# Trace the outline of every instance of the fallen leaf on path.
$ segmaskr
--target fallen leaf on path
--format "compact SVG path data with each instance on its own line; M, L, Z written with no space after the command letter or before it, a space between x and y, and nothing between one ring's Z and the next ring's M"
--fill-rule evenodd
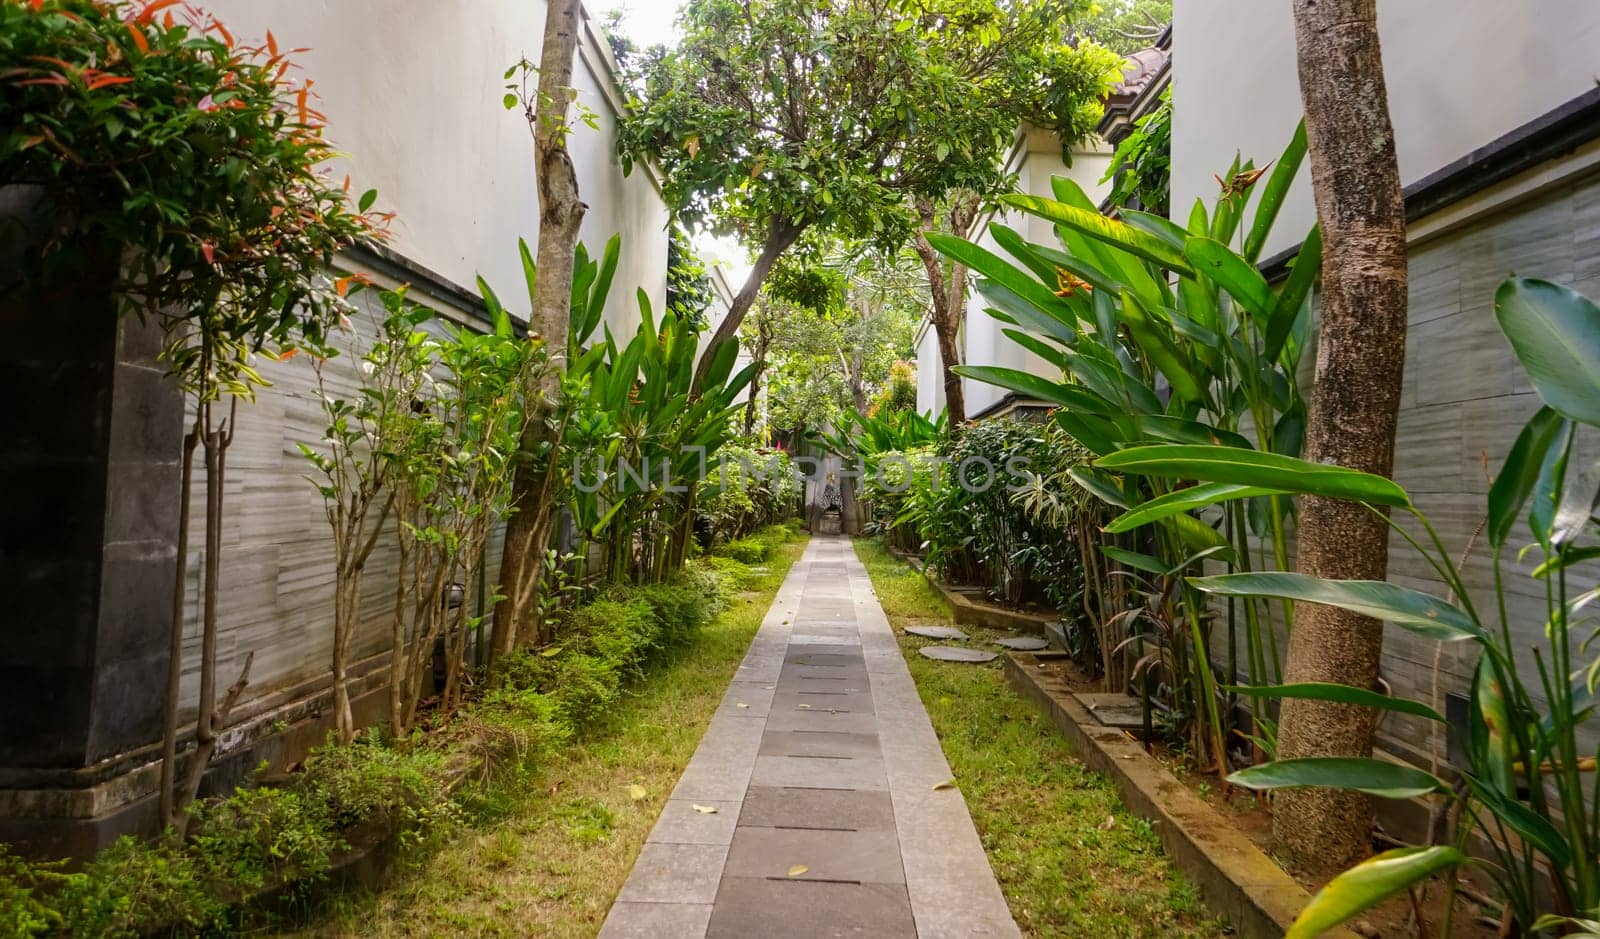
M698 804L694 804L693 807L696 812L703 814L717 814L718 810L717 807Z
M648 793L647 789L641 785L637 784L633 784L628 787L630 798L634 801L640 801L647 797Z
M739 703L735 706L742 709L748 709L751 705L744 703Z
M937 791L957 788L956 787L956 783L954 779L950 779L936 784L932 786L932 790Z
M801 876L809 871L808 865L798 864L790 867L787 872L788 876L792 878Z

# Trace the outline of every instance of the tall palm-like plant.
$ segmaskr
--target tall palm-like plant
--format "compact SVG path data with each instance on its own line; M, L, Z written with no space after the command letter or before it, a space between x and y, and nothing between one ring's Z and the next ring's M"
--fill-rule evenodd
M1009 206L1055 223L1059 246L1033 244L1005 225L991 224L990 235L1011 260L965 240L934 236L934 246L984 275L977 285L1008 337L1061 370L1059 381L1004 367L963 366L962 374L1056 404L1055 420L1082 445L1098 456L1156 441L1225 446L1268 453L1299 453L1307 410L1296 376L1308 329L1309 299L1318 271L1321 244L1313 228L1288 276L1274 288L1255 267L1283 200L1306 154L1302 128L1270 172L1236 161L1222 181L1222 193L1209 211L1198 199L1185 226L1145 213L1124 209L1119 220L1103 217L1077 183L1054 179L1054 199L1017 195L1003 199ZM1104 577L1121 576L1123 568L1164 571L1197 563L1201 554L1247 571L1263 557L1279 568L1288 565L1289 504L1271 493L1239 493L1245 498L1206 522L1186 512L1147 518L1131 514L1105 530L1111 536L1153 525L1138 542L1161 557L1132 552L1129 543L1103 542ZM1180 586L1159 619L1180 623L1193 648L1191 672L1177 690L1188 701L1176 703L1204 721L1193 742L1225 767L1223 712L1210 665L1214 657L1207 606L1193 589ZM1254 684L1278 679L1281 668L1273 611L1253 600L1228 606L1226 663L1230 674L1246 673ZM1172 482L1086 470L1078 481L1113 506L1137 505L1158 497L1182 503L1198 496ZM1138 628L1138 619L1108 608L1101 629ZM1286 625L1292 611L1286 601L1278 612ZM1259 739L1271 748L1270 726ZM1263 176L1252 215L1249 206Z

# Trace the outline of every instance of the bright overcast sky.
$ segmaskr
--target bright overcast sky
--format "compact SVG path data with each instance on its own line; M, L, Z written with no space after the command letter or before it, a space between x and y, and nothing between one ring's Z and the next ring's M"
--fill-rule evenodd
M614 9L622 10L621 32L640 47L673 42L678 37L673 24L680 4L678 0L595 0L590 7L597 21ZM721 264L733 287L736 291L751 267L748 253L735 239L699 233L694 239L697 252L708 262Z

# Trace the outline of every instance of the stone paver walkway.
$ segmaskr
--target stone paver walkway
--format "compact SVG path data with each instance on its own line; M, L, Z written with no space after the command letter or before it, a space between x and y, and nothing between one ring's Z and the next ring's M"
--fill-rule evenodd
M934 788L952 776L882 609L847 538L815 538L789 574L714 718L648 839L601 932L603 939L622 937L932 937L1019 936L957 788Z

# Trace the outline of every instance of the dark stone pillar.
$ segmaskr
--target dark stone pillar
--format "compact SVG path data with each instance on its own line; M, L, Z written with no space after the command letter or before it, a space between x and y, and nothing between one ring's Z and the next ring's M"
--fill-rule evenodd
M0 444L0 716L0 841L14 840L37 852L83 853L103 840L97 829L108 815L126 814L134 795L108 795L102 784L135 765L147 763L161 733L172 585L175 570L183 401L158 360L162 335L158 324L118 315L115 300L92 276L49 291L19 287L14 241L0 259Z

